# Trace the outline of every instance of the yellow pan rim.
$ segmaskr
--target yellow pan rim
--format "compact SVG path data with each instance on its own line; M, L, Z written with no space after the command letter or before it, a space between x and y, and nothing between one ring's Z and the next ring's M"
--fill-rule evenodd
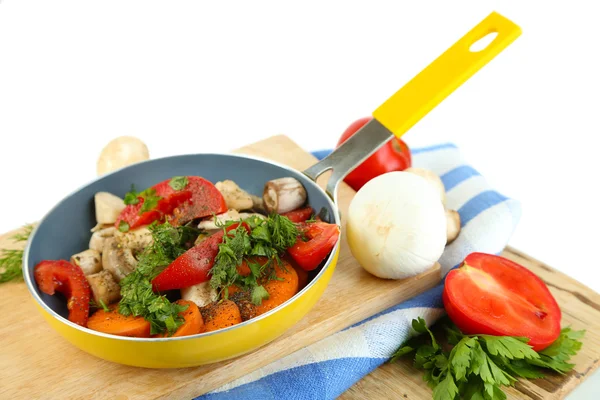
M156 338L141 338L118 336L95 331L81 326L72 322L58 314L43 301L35 289L33 277L28 268L30 245L37 232L37 225L31 234L24 251L22 266L24 279L27 287L34 300L51 316L62 323L87 334L117 340L137 342L155 342L182 341L215 335L240 328L257 322L279 312L294 302L297 301L317 283L331 266L334 258L339 249L341 241L341 233L336 244L327 259L325 264L311 282L304 288L290 299L279 306L257 317L233 326L215 331L180 337ZM242 158L255 160L270 164L298 174L298 171L285 165L259 157L236 154L208 153L197 153L203 155L226 155L230 157ZM337 206L321 187L312 180L306 176L306 182L312 185L323 194L334 213L334 219L336 224L341 227L340 215ZM86 184L82 188L89 185L98 180L127 168L127 166L102 176ZM136 164L150 163L157 160L180 157L181 155L165 157L150 160L146 160ZM62 200L43 217L40 224L45 220L47 215L51 214L62 202ZM64 198L69 197L82 189L80 187Z

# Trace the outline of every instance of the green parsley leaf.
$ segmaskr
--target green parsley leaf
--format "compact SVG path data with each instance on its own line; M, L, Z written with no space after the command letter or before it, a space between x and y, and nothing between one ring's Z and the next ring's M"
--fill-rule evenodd
M496 356L504 357L511 360L527 358L531 359L535 358L539 358L539 355L526 343L529 341L527 338L502 336L478 335L478 337L484 341L488 352L492 355Z
M255 286L252 291L251 299L252 303L256 305L260 305L262 302L262 300L268 299L269 295L265 288L261 285L257 286Z
M174 176L169 182L169 186L175 190L178 191L183 190L188 184L188 180L187 176Z
M140 215L146 212L150 211L156 208L158 204L162 197L156 195L156 189L150 188L140 193L141 198L142 196L143 202L141 209L140 207L139 213Z
M585 330L577 331L572 331L570 327L568 327L561 330L561 333L558 339L548 347L540 352L538 359L530 360L529 363L540 367L551 369L562 374L571 371L575 365L568 362L582 347L582 342L578 340L585 335Z
M102 299L99 300L100 304L100 305L105 312L109 312L110 310L107 306Z
M441 380L439 384L434 388L433 392L433 396L434 400L450 400L454 399L458 394L458 388L455 383L454 379L451 374L447 374L445 379Z
M130 228L130 225L126 222L123 220L122 219L119 223L119 224L118 228L120 232L128 232Z
M450 354L451 366L458 382L466 378L468 369L471 362L471 354L477 342L475 338L471 338L465 337L453 348Z
M505 368L514 376L517 376L529 379L534 379L543 378L544 376L538 367L530 364L525 360L512 360L504 364Z
M24 250L20 249L0 249L0 283L2 283L22 278L22 266ZM10 239L15 242L23 242L27 241L33 230L33 225L28 224L24 226L23 231L12 236Z
M420 317L419 316L417 320L413 319L412 324L413 329L417 332L422 334L427 333L430 335L432 343L433 348L436 350L440 347L439 346L433 334L429 329L427 326L426 321L422 318Z
M129 205L134 205L139 203L139 199L138 198L139 194L135 189L134 185L132 183L131 187L130 192L126 193L125 197L124 198L124 204Z

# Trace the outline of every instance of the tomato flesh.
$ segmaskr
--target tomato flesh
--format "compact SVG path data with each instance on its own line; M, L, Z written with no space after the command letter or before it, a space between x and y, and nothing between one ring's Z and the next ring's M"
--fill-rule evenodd
M211 182L203 178L195 176L187 176L188 184L181 190L177 191L171 187L169 179L152 186L157 196L161 197L154 209L141 213L139 213L144 203L144 197L138 197L139 203L127 205L117 219L115 226L118 228L121 221L127 222L131 230L156 221L162 221L166 219L174 226L181 225L193 219L221 213L227 211L226 203L222 195Z
M385 173L393 171L401 171L410 167L412 162L410 150L405 142L398 138L394 137L357 167L347 175L344 181L356 191L369 181L374 178ZM336 147L338 147L370 121L373 117L366 117L353 122L343 133Z
M544 349L557 339L560 334L561 311L556 301L542 280L526 268L503 257L481 253L471 253L460 268L450 271L446 278L443 294L443 300L446 311L454 323L466 334L485 334L501 336L518 336L530 338L529 344L537 351Z
M187 251L176 259L158 275L152 280L153 291L163 291L184 288L205 282L210 279L210 272L214 264L214 261L219 251L219 246L223 241L224 234L222 230L215 233ZM237 228L240 224L235 222L225 230L228 232ZM248 233L250 233L250 228L248 224L244 222L242 224Z
M299 237L295 244L287 250L289 254L300 267L307 271L311 271L318 267L323 260L328 256L337 242L340 234L340 230L338 226L334 224L330 224L323 222L314 222L314 223L300 224L299 228L306 241Z
M91 290L88 282L81 268L70 263L64 260L44 260L35 266L34 271L34 277L39 288L42 292L52 296L57 292L62 293L67 299L67 307L69 311L68 320L77 324L86 327L89 316L90 300Z
M311 217L314 213L313 208L309 206L307 207L306 207L295 210L282 214L284 216L291 220L292 222L297 223L302 223L306 221L311 218Z

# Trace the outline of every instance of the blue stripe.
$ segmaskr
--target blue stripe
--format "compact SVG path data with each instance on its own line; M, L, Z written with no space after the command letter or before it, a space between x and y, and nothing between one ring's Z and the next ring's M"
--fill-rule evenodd
M470 221L484 211L496 205L509 199L495 191L489 190L480 193L471 199L458 210L461 220L461 226L465 226Z
M242 385L225 392L208 393L195 399L205 400L240 399L255 400L271 400L292 399L296 400L319 399L334 399L339 396L348 388L385 362L386 358L341 358L309 364L277 372L253 382Z
M320 150L312 152L312 155L316 157L318 160L322 160L324 158L332 152L332 150Z
M473 176L480 176L480 173L473 168L467 165L463 165L453 169L440 177L444 185L446 191L449 191L457 185Z

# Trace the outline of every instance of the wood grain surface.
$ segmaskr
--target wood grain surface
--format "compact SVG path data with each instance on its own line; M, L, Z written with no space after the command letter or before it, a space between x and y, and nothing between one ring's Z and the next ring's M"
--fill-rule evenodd
M74 347L53 331L38 312L23 282L8 283L0 286L0 314L5 320L0 326L0 399L36 398L63 399L189 399L216 388L391 306L410 298L437 284L440 279L439 265L419 276L401 281L380 280L365 272L351 256L344 238L337 267L330 284L323 296L307 316L279 339L252 353L230 361L194 368L170 370L152 370L119 365L98 359ZM243 148L239 152L272 159L302 170L317 161L286 137L278 136ZM349 187L342 185L339 194L339 205L343 216L354 193ZM9 238L14 232L0 237L0 249L11 245Z

